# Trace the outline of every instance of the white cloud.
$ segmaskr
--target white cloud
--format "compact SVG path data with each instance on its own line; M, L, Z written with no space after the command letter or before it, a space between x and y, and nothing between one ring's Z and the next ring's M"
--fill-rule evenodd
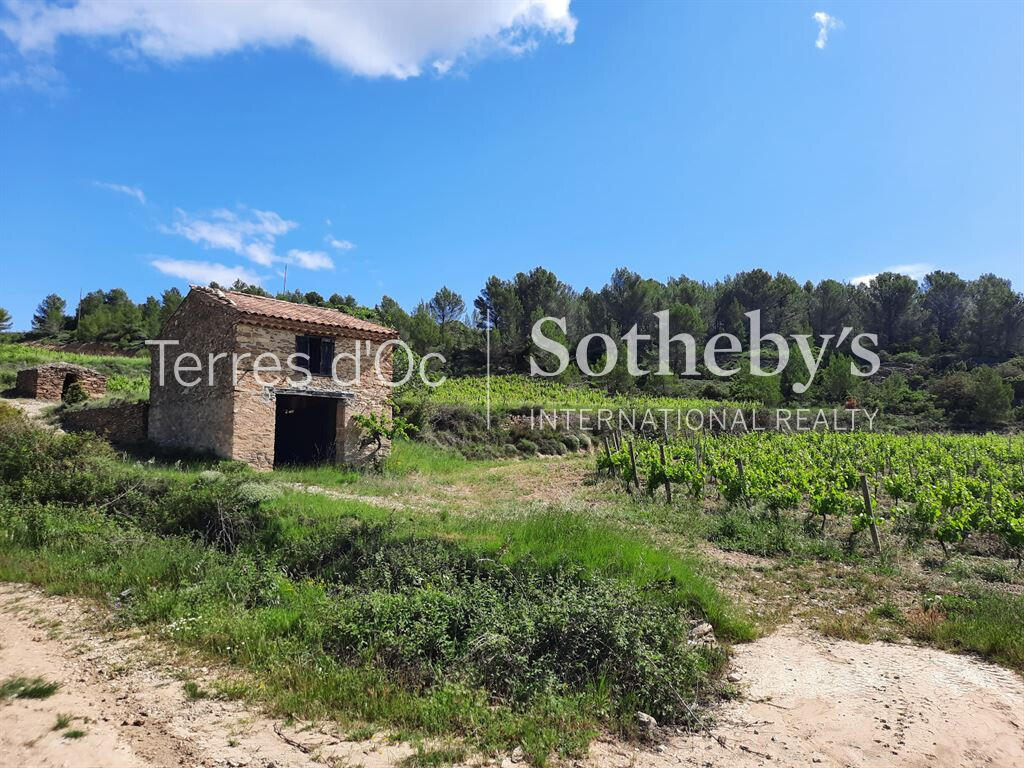
M334 269L334 264L330 257L322 251L308 251L293 249L288 252L289 262L310 270L329 269Z
M0 88L28 88L52 95L63 95L67 90L65 78L61 72L44 56L28 56L21 64L20 68L11 68L0 77Z
M275 212L255 209L239 206L238 212L225 209L219 209L201 217L177 209L178 220L164 231L182 236L192 242L211 248L227 250L246 257L257 264L268 266L280 260L274 250L277 237L287 233L299 225L295 222L287 220Z
M906 275L918 281L922 280L925 276L936 269L935 265L928 263L911 263L913 264L895 265L886 267L878 272L869 274L862 275L850 278L849 283L856 285L868 285L879 274L883 272L891 272Z
M356 248L355 244L347 240L341 239L337 239L330 235L328 235L325 239L330 246L338 250L344 251L348 251Z
M0 29L26 57L52 54L59 39L72 37L104 39L115 57L133 59L145 57L164 62L226 54L246 49L304 46L336 67L362 76L406 78L421 75L425 67L441 76L452 69L454 62L478 59L496 53L517 56L535 48L543 37L572 44L576 26L567 0L491 0L487 2L452 2L444 0L392 0L388 2L235 0L231 2L150 2L146 0L82 0L69 4L46 4L29 0L6 0L6 18L0 19Z
M139 203L144 204L146 203L145 195L142 189L138 187L108 182L94 181L93 185L97 187L109 190L135 198Z
M819 49L824 49L828 43L829 31L837 29L842 29L844 25L842 21L823 11L818 11L813 14L813 19L819 26L818 34L815 43L815 47Z
M290 249L284 257L276 253L277 238L298 227L297 223L284 218L276 212L259 210L239 205L237 210L219 209L198 216L177 208L177 220L169 227L162 228L168 233L179 235L206 248L224 250L243 256L256 264L266 267L278 263L289 263L309 270L331 269L335 266L329 255L322 251Z
M259 284L262 278L244 267L227 265L212 262L171 259L154 259L149 263L159 271L168 275L186 280L191 283L204 285L214 281L225 286L231 285L237 279L253 284Z

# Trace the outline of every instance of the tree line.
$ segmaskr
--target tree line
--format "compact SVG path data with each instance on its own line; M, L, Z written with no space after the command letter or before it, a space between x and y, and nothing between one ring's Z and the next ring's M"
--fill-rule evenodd
M888 360L915 362L907 372L970 376L974 368L1006 364L1024 353L1024 297L1005 279L989 273L968 281L953 272L937 270L918 280L888 271L859 286L831 279L801 283L787 275L754 269L708 283L681 276L660 282L625 268L617 269L602 288L576 291L549 270L539 267L508 279L492 275L471 302L446 286L408 310L386 294L374 307L360 305L353 296L294 290L272 296L282 300L332 308L395 328L417 355L441 351L451 375L483 373L485 362L485 332L489 330L492 372L528 372L531 354L543 359L531 342L531 328L540 317L566 317L565 345L572 348L587 334L604 333L617 340L635 324L640 332L657 336L656 311L669 310L671 334L690 333L700 345L717 333L730 333L748 342L747 312L760 309L762 333L838 336L845 326L878 335L878 348ZM79 341L103 341L127 348L140 347L146 338L157 338L162 323L184 298L176 287L136 304L123 289L86 293L71 314L63 297L51 293L40 304L31 322L36 335ZM748 395L765 402L776 400L775 387L789 400L784 381L754 381L738 375L720 395ZM822 368L822 385L831 399L858 387L845 373L840 349ZM670 389L678 383L632 378L617 366L601 383L611 389L650 388ZM949 402L970 400L963 384L932 396ZM231 286L210 286L272 297L264 288L238 281ZM1003 370L1003 379L1015 379L1019 359ZM0 331L10 328L10 317L0 309ZM926 383L910 378L910 390L920 389ZM645 351L653 359L658 345L649 342ZM599 343L589 352L594 359L604 353ZM554 325L548 324L544 333L553 337ZM806 397L822 397L820 389Z
M760 310L762 331L782 334L838 335L844 326L879 334L879 347L891 354L913 351L925 355L948 354L999 362L1024 352L1024 297L1013 290L1009 280L990 274L966 281L953 272L933 271L920 283L903 274L883 273L861 286L829 279L801 284L788 275L755 269L708 284L683 276L660 282L624 268L616 270L602 289L577 291L540 266L507 279L492 275L468 310L464 297L446 287L408 311L386 294L374 308L360 305L353 296L335 293L326 299L316 291L271 294L260 286L237 281L231 286L210 285L294 302L333 308L396 328L416 352L442 351L456 358L465 347L479 348L479 337L486 328L492 329L492 360L507 370L528 370L531 328L543 316L567 317L567 341L572 345L588 333L602 332L616 338L636 324L642 334L657 331L656 311L670 310L671 333L690 333L700 343L716 333L729 332L747 341L747 311ZM176 287L136 304L122 288L85 293L71 314L64 298L52 293L41 301L32 319L33 331L42 336L65 336L76 341L104 341L128 346L158 336L161 324L184 299ZM0 307L0 330L10 330L10 315Z

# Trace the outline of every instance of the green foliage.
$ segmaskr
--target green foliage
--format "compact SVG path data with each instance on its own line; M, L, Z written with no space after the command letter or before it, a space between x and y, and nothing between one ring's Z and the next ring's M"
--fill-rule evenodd
M33 317L32 322L33 329L47 336L53 336L60 332L64 327L65 318L64 313L66 305L65 300L56 294L50 294L39 304Z
M263 514L248 485L227 474L200 483L185 475L142 475L116 459L109 444L89 435L59 435L31 428L18 413L0 409L0 424L5 432L0 440L0 480L2 495L14 501L27 503L96 505L108 514L126 518L147 529L163 533L190 533L220 547L230 550L263 534L269 527L269 519ZM251 471L240 471L244 478L254 475Z
M72 405L85 402L89 400L90 396L83 386L80 382L75 381L70 384L62 394L62 401L68 405Z
M666 408L673 410L727 405L732 406L738 403L718 403L708 400L666 397L653 397L641 395L625 396L609 395L605 390L583 385L570 385L545 379L520 375L491 376L489 391L491 407L495 412L535 408L540 409L618 408L644 410ZM422 402L431 405L460 405L481 409L488 400L487 380L483 377L461 377L449 379L436 388L426 388L421 385L409 385L399 390L399 398L406 409Z
M667 463L662 466L658 444L640 439L635 444L637 471L651 494L667 481L677 484L698 500L716 493L730 505L758 505L777 517L781 511L803 508L820 520L820 530L824 534L829 520L848 519L855 533L865 530L872 518L876 525L892 523L923 536L929 536L946 548L958 545L976 531L996 536L1008 554L1019 557L1024 553L1024 478L1019 469L1024 462L1024 439L1018 436L902 436L868 433L807 433L796 434L760 433L699 438L679 437L666 446ZM721 539L773 539L776 543L759 545L765 551L789 550L784 528L751 527L751 520L725 519ZM596 458L599 471L614 468L627 485L633 480L632 467L625 448L614 453L610 461L603 453ZM873 511L870 520L865 510L859 477L867 475Z
M353 420L363 433L361 440L363 446L375 443L378 449L382 446L382 440L386 439L390 441L410 437L412 433L417 432L419 428L412 424L399 414L398 406L393 406L393 415L389 417L383 413L373 412L368 414L358 413L353 416Z
M183 686L186 698L191 701L196 701L208 698L210 693L203 689L194 681L186 681Z
M169 638L248 667L261 682L248 693L266 698L277 711L382 723L428 735L460 733L470 744L492 750L521 745L533 762L543 762L552 751L580 755L598 724L620 728L640 706L666 722L686 722L690 716L682 702L695 700L723 659L720 651L692 647L685 641L692 621L709 619L722 637L750 637L750 626L733 615L725 600L691 563L582 517L540 514L513 521L414 519L388 520L388 513L361 504L299 493L267 496L258 475L225 462L199 472L125 463L91 438L37 432L9 408L0 408L0 579L37 581L52 589L91 595L117 595L119 621L158 624ZM196 685L185 693L195 698L206 693ZM222 537L224 521L238 533Z
M744 368L732 380L731 390L735 398L740 401L759 403L767 407L774 407L780 405L783 401L783 396L781 384L781 377L776 375L768 376L756 376L750 373L748 369Z
M9 312L4 308L0 306L0 333L9 331L13 325L13 321Z
M987 426L1003 423L1010 417L1013 398L1013 386L1002 377L996 369L986 366L981 366L970 372L956 371L933 382L930 387L940 406L959 424L976 424Z
M950 595L927 604L915 614L909 616L909 631L912 636L945 648L972 651L1000 661L1019 670L1024 669L1024 597L1019 595L978 594L974 595Z

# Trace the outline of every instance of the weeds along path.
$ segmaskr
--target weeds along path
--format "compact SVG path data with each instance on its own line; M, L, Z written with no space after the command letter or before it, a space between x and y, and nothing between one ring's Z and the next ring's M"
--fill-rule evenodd
M280 487L342 500L355 501L394 511L408 510L438 512L443 511L474 514L485 508L521 513L528 508L558 506L569 509L591 509L602 500L595 497L588 484L593 475L590 457L552 457L479 465L468 463L463 471L437 474L414 472L390 478L369 476L364 486L359 483L330 487L310 481L275 481ZM375 493L365 492L371 486Z
M984 765L997 768L1024 765L1024 680L1014 673L971 657L907 645L834 640L790 626L756 642L734 646L731 666L743 696L713 712L715 740L706 734L659 733L660 744L641 747L610 741L595 741L585 764L594 768L800 766L953 766ZM392 766L414 752L409 746L389 744L380 739L348 742L327 728L288 727L238 702L188 698L182 681L191 679L203 690L210 672L139 633L116 633L102 627L106 612L89 601L47 596L34 587L0 583L0 676L42 677L61 686L50 698L0 701L0 765L152 768L170 766L281 768L333 765ZM72 716L64 729L54 729L60 714ZM509 757L481 762L511 768ZM86 732L80 739L66 737L72 728Z
M191 677L202 691L207 670L191 665L160 644L138 634L113 633L100 627L106 614L88 601L46 596L37 588L0 582L0 682L12 677L39 678L61 685L54 695L42 699L18 698L0 702L0 766L99 768L170 768L178 766L212 766L234 768L302 768L329 765L357 765L372 768L394 765L414 751L411 747L374 741L346 741L329 731L283 725L238 702L209 699L189 700L182 681ZM56 728L59 714L71 717L65 728ZM76 730L85 734L77 738L67 737Z
M672 736L660 749L638 754L619 745L600 743L592 746L592 765L664 768L677 765L726 767L815 765L852 767L911 766L947 768L982 765L1003 768L1024 765L1024 680L1013 672L970 657L914 646L878 642L867 644L831 639L789 626L763 639L733 648L732 667L743 696L718 710L714 734L724 740L725 747L705 734Z
M54 402L23 398L3 399L2 401L18 409L23 413L37 426L59 432L64 432L55 422L48 417L48 411L56 405Z

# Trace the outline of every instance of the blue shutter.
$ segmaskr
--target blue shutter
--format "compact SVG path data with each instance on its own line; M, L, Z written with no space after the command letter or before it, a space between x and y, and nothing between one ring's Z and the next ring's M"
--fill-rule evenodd
M309 356L310 350L310 338L307 336L296 336L296 353L307 356L300 361L296 361L297 363L296 367L306 370L309 370L310 364Z
M325 338L321 340L321 374L327 376L332 376L332 367L335 354L335 343L333 339Z

